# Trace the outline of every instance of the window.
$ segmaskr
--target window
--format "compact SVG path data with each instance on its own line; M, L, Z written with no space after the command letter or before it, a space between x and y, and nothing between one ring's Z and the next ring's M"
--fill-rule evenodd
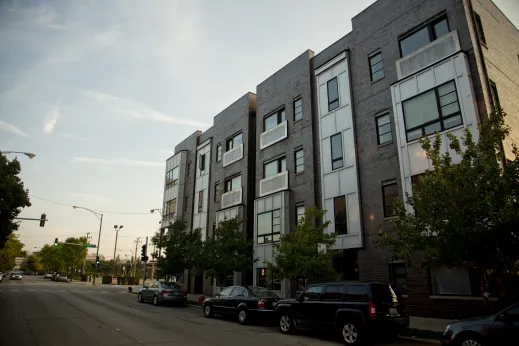
M334 170L343 167L343 158L342 139L342 135L343 134L339 133L330 137L331 144L331 148L332 170Z
M295 170L296 174L304 172L304 154L303 149L300 149L295 152Z
M367 291L366 286L362 285L348 285L347 290L347 295L346 299L349 301L364 301L366 298L368 292Z
M379 52L372 55L369 58L370 67L371 81L373 82L377 81L383 78L384 76L384 69L381 52Z
M391 263L390 266L390 270L391 278L393 286L396 286L397 288L400 292L400 294L407 294L407 286L406 267L405 263Z
M286 171L286 159L287 158L283 157L264 164L264 178L267 178L273 176L282 172Z
M492 81L489 82L490 86L490 89L492 105L495 108L501 109L499 98L497 89L496 84Z
M241 175L239 175L232 178L230 178L225 181L225 192L227 192L239 189L241 188Z
M222 296L230 296L232 291L234 287L232 286L228 287L227 287L221 290L219 294Z
M403 109L407 140L408 142L416 139L420 137L443 131L462 124L462 120L455 83L453 80L433 89L425 92L403 102Z
M305 213L305 208L304 204L299 204L297 205L296 206L296 224L298 224L300 220L304 217Z
M176 212L176 198L165 203L164 214L165 217L174 216Z
M334 215L335 233L340 234L347 234L347 228L346 205L346 201L345 196L334 197Z
M327 82L328 107L329 112L330 112L339 107L338 83L337 77L336 77L331 80Z
M189 161L188 166L188 170L187 174L188 172L188 177L191 176L192 162L193 161Z
M206 156L207 155L204 154L200 155L200 160L199 167L200 171L204 171L205 169L205 160Z
M215 183L215 189L214 187L215 194L214 192L215 197L214 198L214 202L220 202L221 192L220 183L218 182L219 183Z
M303 115L302 112L302 99L300 98L294 101L294 121L296 121L301 120Z
M185 197L184 210L184 212L187 212L188 208L189 195Z
M216 157L216 162L220 162L222 158L222 151L221 144L218 144L217 147L216 152L217 150Z
M257 217L258 232L257 237L257 243L259 244L268 243L272 242L279 241L281 228L280 227L280 209L275 209L275 210L268 212L260 214Z
M264 118L264 132L265 132L275 127L286 120L285 114L285 110L283 109L282 109L273 114L270 115Z
M342 300L345 293L345 286L343 285L330 285L332 286L327 286L324 293L322 297L323 300Z
M266 288L270 290L281 290L281 281L275 274L271 269L265 268L258 268L257 271L257 286Z
M324 286L313 286L309 288L303 293L303 299L306 300L319 300L320 298L320 296L323 291Z
M431 290L433 294L442 295L460 295L464 296L466 295L470 296L472 292L471 287L469 271L467 267L455 267L451 268L443 267L431 269Z
M384 213L384 217L392 217L394 213L394 208L395 204L398 199L398 194L397 183L395 182L396 183L387 184L382 186L383 192L383 201Z
M476 28L480 42L486 47L486 39L485 37L482 23L481 18L478 14L474 12L474 16L475 20Z
M423 47L433 41L449 33L449 29L448 22L446 16L443 16L439 18L430 22L425 26L420 28L404 38L400 40L400 44L401 56L403 57Z
M178 166L173 169L167 172L166 175L166 188L172 185L176 185L179 177L179 168Z
M391 125L389 113L376 118L377 128L378 144L380 145L392 142L392 138Z
M231 295L233 297L246 297L247 295L246 291L241 287L235 287L232 292Z
M202 190L203 191L199 191L198 196L198 212L199 214L203 212L203 205L204 191Z
M228 151L237 147L242 144L242 133L239 134L227 140L226 145L226 151Z

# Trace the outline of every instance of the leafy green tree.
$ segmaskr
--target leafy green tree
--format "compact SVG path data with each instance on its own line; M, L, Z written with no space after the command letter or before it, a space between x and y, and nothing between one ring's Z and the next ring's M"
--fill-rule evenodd
M18 230L18 223L13 220L20 214L22 208L32 206L29 200L28 191L24 189L24 185L19 176L21 169L20 162L16 159L9 161L4 155L0 153L0 249L4 247L8 236L14 231Z
M75 272L82 267L83 262L87 255L88 249L82 246L71 245L65 244L58 244L59 254L63 259L65 270L71 273ZM86 237L70 237L65 240L65 243L82 244L88 243Z
M37 272L41 272L43 269L43 263L41 263L41 260L39 256L35 254L27 257L27 267L29 271Z
M258 260L253 258L252 241L246 239L240 225L246 221L236 218L220 221L213 237L206 239L203 243L202 250L198 259L197 271L204 271L206 277L213 279L217 278L221 280L225 276L234 274L234 272L240 272L251 268L253 263Z
M24 245L16 238L15 234L12 233L8 235L7 240L4 247L0 251L0 270L12 270L15 265L15 258L23 255L22 249Z
M395 209L395 216L391 221L395 232L380 232L376 245L391 248L393 259L405 259L407 263L411 263L414 255L421 254L420 259L425 266L465 266L478 269L487 273L517 273L519 262L519 155L516 147L514 151L515 158L503 166L502 142L509 133L509 129L504 122L505 113L497 110L479 125L479 138L477 143L469 129L465 131L462 141L464 148L456 137L449 135L449 145L461 158L461 163L455 164L448 153L441 154L441 137L437 134L433 141L428 138L421 139L421 144L432 164L433 169L425 173L413 187L412 195L406 196L406 202L414 211L407 211L404 202L399 202Z
M292 231L280 236L280 242L274 244L273 256L274 262L266 262L267 268L275 273L281 279L299 280L305 286L308 280L324 276L337 276L332 265L332 258L341 253L340 250L332 250L336 239L336 233L326 233L325 231L331 222L320 223L326 212L313 207L306 210L305 214ZM325 244L326 251L318 252L318 244Z
M57 272L61 271L65 268L65 264L64 259L61 254L59 247L63 245L56 246L45 244L39 252L39 256L42 264L43 264L43 269L47 272Z

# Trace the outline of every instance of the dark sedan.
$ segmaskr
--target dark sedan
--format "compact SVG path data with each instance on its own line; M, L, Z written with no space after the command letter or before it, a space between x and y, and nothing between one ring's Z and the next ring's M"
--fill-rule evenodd
M508 346L519 344L519 302L495 314L485 317L475 318L464 320L452 323L447 326L441 340L442 346L450 345L463 346L487 346L491 345Z
M240 323L245 324L252 318L275 318L275 308L280 298L273 292L260 287L231 286L225 288L213 298L204 299L203 306L204 317L210 317L214 314L229 315L235 315Z
M138 301L142 303L147 301L151 301L155 306L163 304L172 304L185 305L187 298L187 293L179 284L175 283L166 283L157 281L151 283L147 286L144 286L139 292L138 297Z

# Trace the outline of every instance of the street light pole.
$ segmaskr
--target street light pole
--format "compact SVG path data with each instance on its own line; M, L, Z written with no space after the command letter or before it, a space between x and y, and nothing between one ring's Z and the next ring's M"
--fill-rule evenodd
M34 153L23 152L13 151L0 151L0 153L5 154L14 154L16 153L23 154L29 157L30 160L36 156Z
M137 249L140 237L137 237L136 242L135 240L136 245L135 246L134 263L134 271L133 269L134 275L132 276L136 277L137 258Z
M82 275L85 275L85 272L86 258L88 256L85 256L82 269ZM89 236L90 232L87 232L86 241L87 245L89 242ZM87 255L88 255L88 249L87 251Z
M96 212L90 209L78 206L73 206L74 209L82 209L90 212L94 214L100 221L100 223L98 235L97 249L96 254L96 259L95 271L93 281L93 283L91 284L95 285L95 282L97 274L97 268L98 268L97 264L97 260L99 256L100 237L101 237L102 228L103 214L99 213Z
M116 230L116 237L114 249L113 266L112 276L112 280L115 275L115 271L116 255L117 244L118 238L118 234L119 230L123 228L123 226L122 225L118 227L117 225L114 225L114 229Z

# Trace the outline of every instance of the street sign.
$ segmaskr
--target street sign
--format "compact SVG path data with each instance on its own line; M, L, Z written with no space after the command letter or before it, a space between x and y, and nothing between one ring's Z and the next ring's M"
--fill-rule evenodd
M83 246L86 248L96 248L96 245L92 244L84 244Z

